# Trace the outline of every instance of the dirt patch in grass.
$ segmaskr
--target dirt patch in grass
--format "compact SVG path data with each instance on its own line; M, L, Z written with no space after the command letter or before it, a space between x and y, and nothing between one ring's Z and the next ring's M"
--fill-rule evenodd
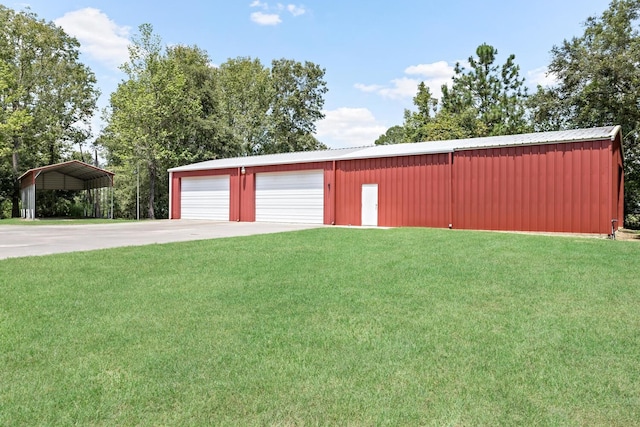
M640 233L638 230L620 229L616 234L616 239L619 240L632 241L636 241L640 242Z

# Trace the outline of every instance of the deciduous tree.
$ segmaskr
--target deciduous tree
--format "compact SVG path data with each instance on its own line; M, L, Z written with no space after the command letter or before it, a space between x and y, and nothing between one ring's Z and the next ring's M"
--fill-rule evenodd
M89 122L94 112L98 93L94 74L79 59L79 42L52 23L39 20L36 15L28 11L17 12L0 5L0 26L4 29L0 34L0 161L10 163L12 188L0 192L10 195L12 203L12 216L19 216L19 204L20 194L17 179L23 172L30 168L60 161L65 157L73 144L83 142L90 134Z
M391 127L375 141L375 145L387 145L403 143L408 142L412 142L407 140L404 126L396 125Z
M274 89L271 84L270 72L259 60L246 57L238 57L227 61L220 65L214 76L215 99L218 110L217 114L219 130L227 139L228 155L249 155L261 153L267 144L270 120L269 116L274 94Z
M585 23L583 35L565 41L551 50L552 59L548 69L557 79L557 85L546 89L540 87L530 101L535 127L539 130L550 130L566 128L582 128L612 125L622 126L625 161L625 211L640 213L640 35L638 28L640 0L613 0L608 8L599 16L590 17Z
M273 90L270 119L270 136L262 151L266 153L302 151L327 148L313 136L316 128L316 122L324 117L322 110L324 103L324 95L328 90L324 79L325 70L316 64L307 61L303 64L297 61L286 59L272 60L271 77L271 83Z
M139 27L139 34L133 38L129 51L130 59L120 68L126 73L128 78L119 84L117 90L111 95L108 127L101 141L109 149L110 160L116 164L127 165L129 171L138 170L138 165L144 168L144 175L146 183L147 217L152 219L156 217L157 181L167 181L166 168L176 164L176 159L190 149L185 143L197 131L189 125L200 117L202 106L200 100L189 85L184 65L180 63L181 56L168 54L164 51L159 37L154 34L151 24L144 24ZM162 205L163 210L166 204L164 198Z

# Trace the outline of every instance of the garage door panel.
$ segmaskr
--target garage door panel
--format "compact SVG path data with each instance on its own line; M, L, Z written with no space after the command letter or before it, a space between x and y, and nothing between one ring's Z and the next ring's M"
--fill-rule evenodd
M229 189L229 175L222 175L224 176L183 178L181 185L181 218L186 219L204 219L228 221L229 217L230 194Z
M256 221L273 222L323 223L324 217L324 174L322 170L314 170L312 171L265 173L256 175Z

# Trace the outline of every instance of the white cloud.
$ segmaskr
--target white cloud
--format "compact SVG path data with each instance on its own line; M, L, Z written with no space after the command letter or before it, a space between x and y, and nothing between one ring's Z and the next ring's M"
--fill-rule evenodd
M554 86L557 82L557 77L555 74L548 71L547 67L540 67L533 70L527 72L527 80L530 84L531 87L535 89L538 85L545 87Z
M280 14L286 10L295 17L297 17L306 13L306 9L301 5L289 4L285 5L281 3L277 3L276 6L271 6L267 3L259 0L254 0L249 6L252 8L261 8L268 13L258 12L251 13L250 18L252 21L260 25L277 25L283 22L282 21Z
M364 92L376 92L384 88L384 86L378 85L366 85L358 83L357 82L354 86L355 88L360 90Z
M288 4L287 6L287 10L294 16L298 16L302 15L306 12L305 7L292 4Z
M325 118L318 122L316 135L320 141L324 142L332 148L358 147L363 146L373 145L376 139L382 134L386 132L387 127L377 121L371 111L366 108L353 108L343 107L333 110L324 110Z
M392 99L399 99L410 98L416 95L417 91L417 87L420 82L420 80L403 77L401 78L392 80L391 82L393 86L389 87L385 87L377 91L382 97Z
M81 45L80 50L96 60L105 64L110 67L117 67L128 60L128 49L130 28L125 26L119 26L104 13L98 9L92 8L86 8L70 12L53 22L61 27L69 34L77 38Z
M421 64L410 66L405 69L405 73L411 75L421 75L431 79L450 79L454 72L454 66L450 65L445 61L438 61L438 62L427 64Z
M260 12L255 12L250 15L251 20L256 23L260 25L279 25L282 21L278 14L267 14Z
M375 93L387 99L409 99L415 96L417 92L417 88L420 82L424 82L435 98L441 97L441 86L447 84L451 84L451 78L454 74L454 66L450 65L445 61L439 61L434 63L413 65L406 68L403 73L412 76L422 76L422 79L406 77L401 77L390 81L390 84L384 85L373 84L369 85L358 83L353 86L364 92Z

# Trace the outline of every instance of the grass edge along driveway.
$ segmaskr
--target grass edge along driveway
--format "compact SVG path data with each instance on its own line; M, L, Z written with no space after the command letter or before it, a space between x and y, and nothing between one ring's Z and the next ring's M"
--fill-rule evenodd
M425 229L374 230L325 228L298 232L115 249L0 261L0 425L132 425L187 424L239 425L540 425L630 425L640 420L640 282L636 268L639 251L636 243L591 239Z

